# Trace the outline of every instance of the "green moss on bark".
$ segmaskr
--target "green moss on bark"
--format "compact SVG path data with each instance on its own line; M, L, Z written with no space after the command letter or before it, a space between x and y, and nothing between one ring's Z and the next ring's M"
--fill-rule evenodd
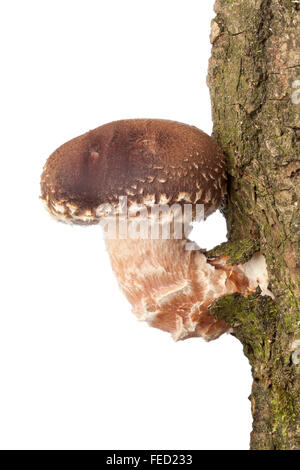
M245 239L244 240L232 241L223 243L219 245L213 249L206 252L207 257L214 257L224 255L229 257L228 262L230 264L242 264L249 260L254 253L259 250L259 244L255 240Z
M265 362L270 360L270 350L275 332L278 315L278 311L275 303L269 296L261 296L259 292L246 297L236 294L224 297L219 300L211 307L211 311L217 318L225 320L233 329L234 334L243 344L245 349L245 353L249 360L251 365L255 366L255 361Z

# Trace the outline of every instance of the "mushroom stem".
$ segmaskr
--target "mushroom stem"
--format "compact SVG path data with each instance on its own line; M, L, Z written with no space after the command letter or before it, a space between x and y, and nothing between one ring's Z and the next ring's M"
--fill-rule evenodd
M131 304L135 315L141 320L147 321L151 326L170 332L175 340L185 339L191 337L200 336L208 341L215 339L225 332L230 330L229 325L222 320L218 320L210 314L208 309L217 298L230 294L239 293L245 296L255 291L259 284L263 294L271 295L267 289L268 278L264 258L261 254L256 253L251 260L243 265L234 266L226 263L226 257L208 258L200 250L186 250L188 239L180 240L170 239L166 240L130 239L105 239L113 270L118 280L121 289Z

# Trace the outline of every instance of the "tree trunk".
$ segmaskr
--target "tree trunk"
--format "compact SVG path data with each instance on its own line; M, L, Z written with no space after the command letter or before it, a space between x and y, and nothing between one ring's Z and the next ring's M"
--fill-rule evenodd
M228 226L228 242L214 249L211 254L228 253L232 262L246 261L254 251L260 250L266 256L270 281L270 288L275 297L274 301L257 293L247 298L234 295L222 298L212 308L214 314L230 323L235 334L242 343L252 368L253 384L251 396L253 419L253 430L251 436L251 449L300 449L300 216L299 212L300 182L300 0L216 0L215 5L216 16L211 27L212 54L209 65L208 82L211 94L215 137L227 158L229 178L228 183L228 197L224 210Z

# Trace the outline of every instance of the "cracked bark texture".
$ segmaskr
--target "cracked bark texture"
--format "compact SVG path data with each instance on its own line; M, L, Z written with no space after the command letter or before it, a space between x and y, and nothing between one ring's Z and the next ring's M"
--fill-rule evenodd
M300 43L300 2L293 0L216 0L215 5L216 16L212 22L211 31L212 53L209 66L208 83L211 93L214 128L214 136L226 155L229 175L228 198L224 211L228 226L228 242L213 250L210 254L228 253L232 263L245 261L259 248L266 257L270 279L270 287L275 297L274 301L257 293L247 298L234 295L222 298L212 308L214 314L230 323L234 330L234 334L241 341L252 368L253 382L251 397L253 420L253 430L251 436L251 449L300 449L300 366L296 350L300 345L300 306L300 216L299 212L300 186Z

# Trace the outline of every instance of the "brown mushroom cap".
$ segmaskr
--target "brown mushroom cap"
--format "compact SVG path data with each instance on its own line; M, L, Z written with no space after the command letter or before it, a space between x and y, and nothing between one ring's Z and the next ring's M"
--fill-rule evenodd
M97 208L101 205L107 203L118 206L120 196L127 196L129 204L143 204L149 207L155 204L204 204L206 216L218 207L226 188L225 164L222 152L213 139L196 127L173 121L154 119L131 119L112 122L99 127L67 142L57 149L47 160L41 179L42 198L46 203L48 210L58 218L67 222L82 223L95 223L100 218Z

